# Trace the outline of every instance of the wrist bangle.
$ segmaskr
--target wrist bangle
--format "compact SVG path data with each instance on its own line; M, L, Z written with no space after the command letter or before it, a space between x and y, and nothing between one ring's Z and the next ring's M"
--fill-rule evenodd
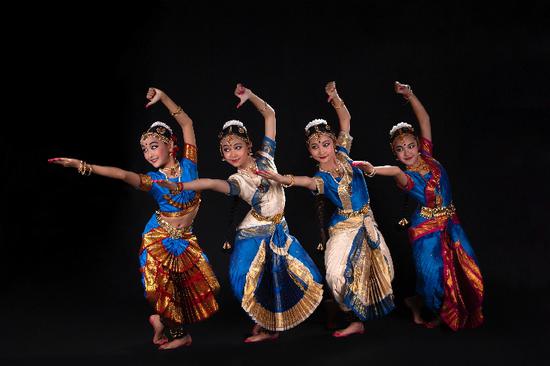
M295 181L295 177L294 176L290 174L286 174L285 177L289 177L290 178L290 182L289 184L285 184L281 183L281 184L284 188L288 188L294 185Z
M183 190L183 184L182 182L178 182L177 184L176 182L176 188L174 190L170 190L170 192L172 195L176 195L182 192Z
M264 101L263 104L264 102L263 108L256 108L259 110L257 111L264 112L267 110L268 106L267 102Z
M366 173L365 171L365 175L370 178L370 177L374 177L372 176L376 175L376 169L374 166L372 170L370 173Z
M78 168L78 173L84 176L85 175L90 176L93 170L91 164L89 164L82 160L80 160L80 164Z
M177 106L179 107L175 110L177 111L171 112L171 114L174 118L177 114L180 114L183 110L181 106Z

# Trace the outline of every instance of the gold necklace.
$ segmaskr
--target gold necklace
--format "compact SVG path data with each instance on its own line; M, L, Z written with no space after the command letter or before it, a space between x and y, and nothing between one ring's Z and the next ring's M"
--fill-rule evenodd
M252 182L260 192L266 192L269 185L269 182L265 187L264 184L264 178L256 174L256 170L258 170L257 164L255 159L251 158L252 162L251 161L250 165L243 169L239 169L238 171L243 174L250 178ZM257 185L254 181L255 177L260 177L259 182Z
M254 159L250 159L253 161L245 168L239 168L238 171L251 178L253 178L258 174L255 173L257 169L257 165L255 160Z
M177 164L169 168L162 168L158 170L166 176L166 178L174 178L180 176L181 176L181 167L178 161L175 163Z
M319 171L324 172L330 174L333 179L336 183L338 185L344 183L345 177L345 168L342 163L338 160L336 160L336 168L327 171L319 167ZM345 184L345 188L348 194L351 196L352 194L351 180ZM342 178L339 182L335 179L338 178Z
M329 173L331 176L339 178L343 177L344 169L344 168L341 163L337 160L336 161L336 167L332 169L326 170L323 169L319 167L319 171L327 173Z
M429 165L425 162L421 156L419 156L416 162L412 165L407 167L407 170L418 172L424 174L430 171L430 169Z

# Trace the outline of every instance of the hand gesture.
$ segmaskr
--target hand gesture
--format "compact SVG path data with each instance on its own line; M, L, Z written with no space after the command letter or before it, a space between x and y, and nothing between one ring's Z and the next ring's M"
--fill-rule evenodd
M61 165L64 167L75 168L79 168L80 164L81 164L81 160L71 158L67 158L59 157L58 158L54 158L48 159L48 163L57 164L57 165Z
M256 174L262 177L276 182L282 184L285 178L281 175L272 171L268 170L258 170L257 169Z
M236 107L239 108L243 104L250 98L251 93L252 92L241 84L239 82L236 86L234 93L240 100L240 101Z
M367 173L370 173L374 171L374 166L370 163L367 161L354 161L350 164L354 167L356 167Z
M394 86L395 91L397 94L401 94L405 99L409 99L413 93L411 88L410 85L407 84L403 84L397 81L395 81Z
M338 98L339 97L336 89L336 85L335 81L330 81L332 82L328 82L325 87L325 92L327 93L328 97L328 98L327 102L331 102L334 98Z
M156 88L150 87L147 92L146 97L149 101L145 106L145 108L149 108L152 105L158 102L164 94L165 93L161 90Z

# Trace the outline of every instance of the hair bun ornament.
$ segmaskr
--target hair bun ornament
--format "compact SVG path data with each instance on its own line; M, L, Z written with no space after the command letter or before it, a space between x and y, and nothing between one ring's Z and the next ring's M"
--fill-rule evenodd
M323 119L315 119L311 121L306 125L305 130L306 132L312 127L322 124L328 125L327 121Z
M405 122L399 122L398 124L394 125L391 129L389 133L390 138L399 130L405 128L412 130L414 133L414 129L413 126Z
M225 122L222 128L223 129L225 129L231 126L237 126L243 129L245 130L243 131L247 131L246 127L244 125L241 121L237 120L230 120L226 122Z
M151 129L155 127L160 126L166 129L170 132L171 136L173 133L173 132L170 126L169 126L165 123L161 121L156 121L148 128Z

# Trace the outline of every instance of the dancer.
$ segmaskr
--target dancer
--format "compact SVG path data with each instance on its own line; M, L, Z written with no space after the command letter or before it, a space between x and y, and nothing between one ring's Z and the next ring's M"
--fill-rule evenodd
M378 228L369 204L369 192L361 170L353 167L349 155L352 139L349 133L351 116L344 102L338 95L335 82L329 82L325 88L329 101L335 109L339 120L340 130L338 139L326 121L317 118L306 125L305 129L307 146L312 158L319 163L319 171L312 177L287 175L283 176L271 171L260 171L260 175L284 185L304 186L317 194L324 194L337 208L329 223L329 236L325 252L326 280L341 309L346 312L349 325L332 333L334 337L344 337L354 334L364 334L364 321L381 317L389 313L394 307L392 287L393 267L391 256L384 239Z
M249 99L264 117L265 127L265 134L260 151L253 155L251 142L246 128L242 122L234 120L226 122L218 136L220 140L220 150L223 160L238 170L226 180L210 179L201 179L183 184L183 188L198 191L207 189L239 197L252 207L238 227L233 250L230 261L230 282L234 293L243 308L256 323L251 336L246 338L245 342L258 342L277 339L280 331L287 330L299 324L311 315L322 299L322 277L312 260L299 243L290 233L284 216L285 196L282 185L263 178L256 174L258 170L277 172L274 160L275 152L276 119L274 109L250 90L238 83L234 93L240 100L238 108ZM158 183L173 189L176 185L172 182L163 181Z
M375 174L394 177L399 186L419 203L411 218L409 233L417 275L416 288L417 295L406 299L407 306L411 308L414 322L430 328L438 326L442 321L453 330L476 327L482 324L483 281L474 251L460 223L453 203L449 178L444 168L433 156L430 118L420 101L412 91L411 86L395 81L395 92L401 94L410 104L415 114L420 127L420 140L415 134L414 128L409 123L401 122L392 127L390 134L390 143L397 160L405 165L405 171L396 166L373 166L367 162L355 162L369 175ZM428 322L421 317L421 310L424 305L434 314L434 319ZM403 218L401 224L406 224Z
M140 142L144 157L158 171L152 171L146 174L139 174L114 167L102 166L70 158L52 158L49 162L67 167L76 168L81 175L95 174L124 181L134 187L150 193L159 205L159 210L154 213L148 222L143 233L139 259L146 298L156 312L148 318L154 330L153 343L163 350L192 345L192 339L184 326L209 318L219 309L214 295L219 289L219 284L192 230L192 224L200 205L200 193L175 189L170 190L152 182L159 179L166 179L180 184L197 178L197 151L192 121L180 106L176 105L168 95L156 88L149 88L146 97L149 101L146 108L161 101L179 124L183 132L183 158L179 161L175 158L178 149L176 136L168 125L160 121L155 122L142 134Z

